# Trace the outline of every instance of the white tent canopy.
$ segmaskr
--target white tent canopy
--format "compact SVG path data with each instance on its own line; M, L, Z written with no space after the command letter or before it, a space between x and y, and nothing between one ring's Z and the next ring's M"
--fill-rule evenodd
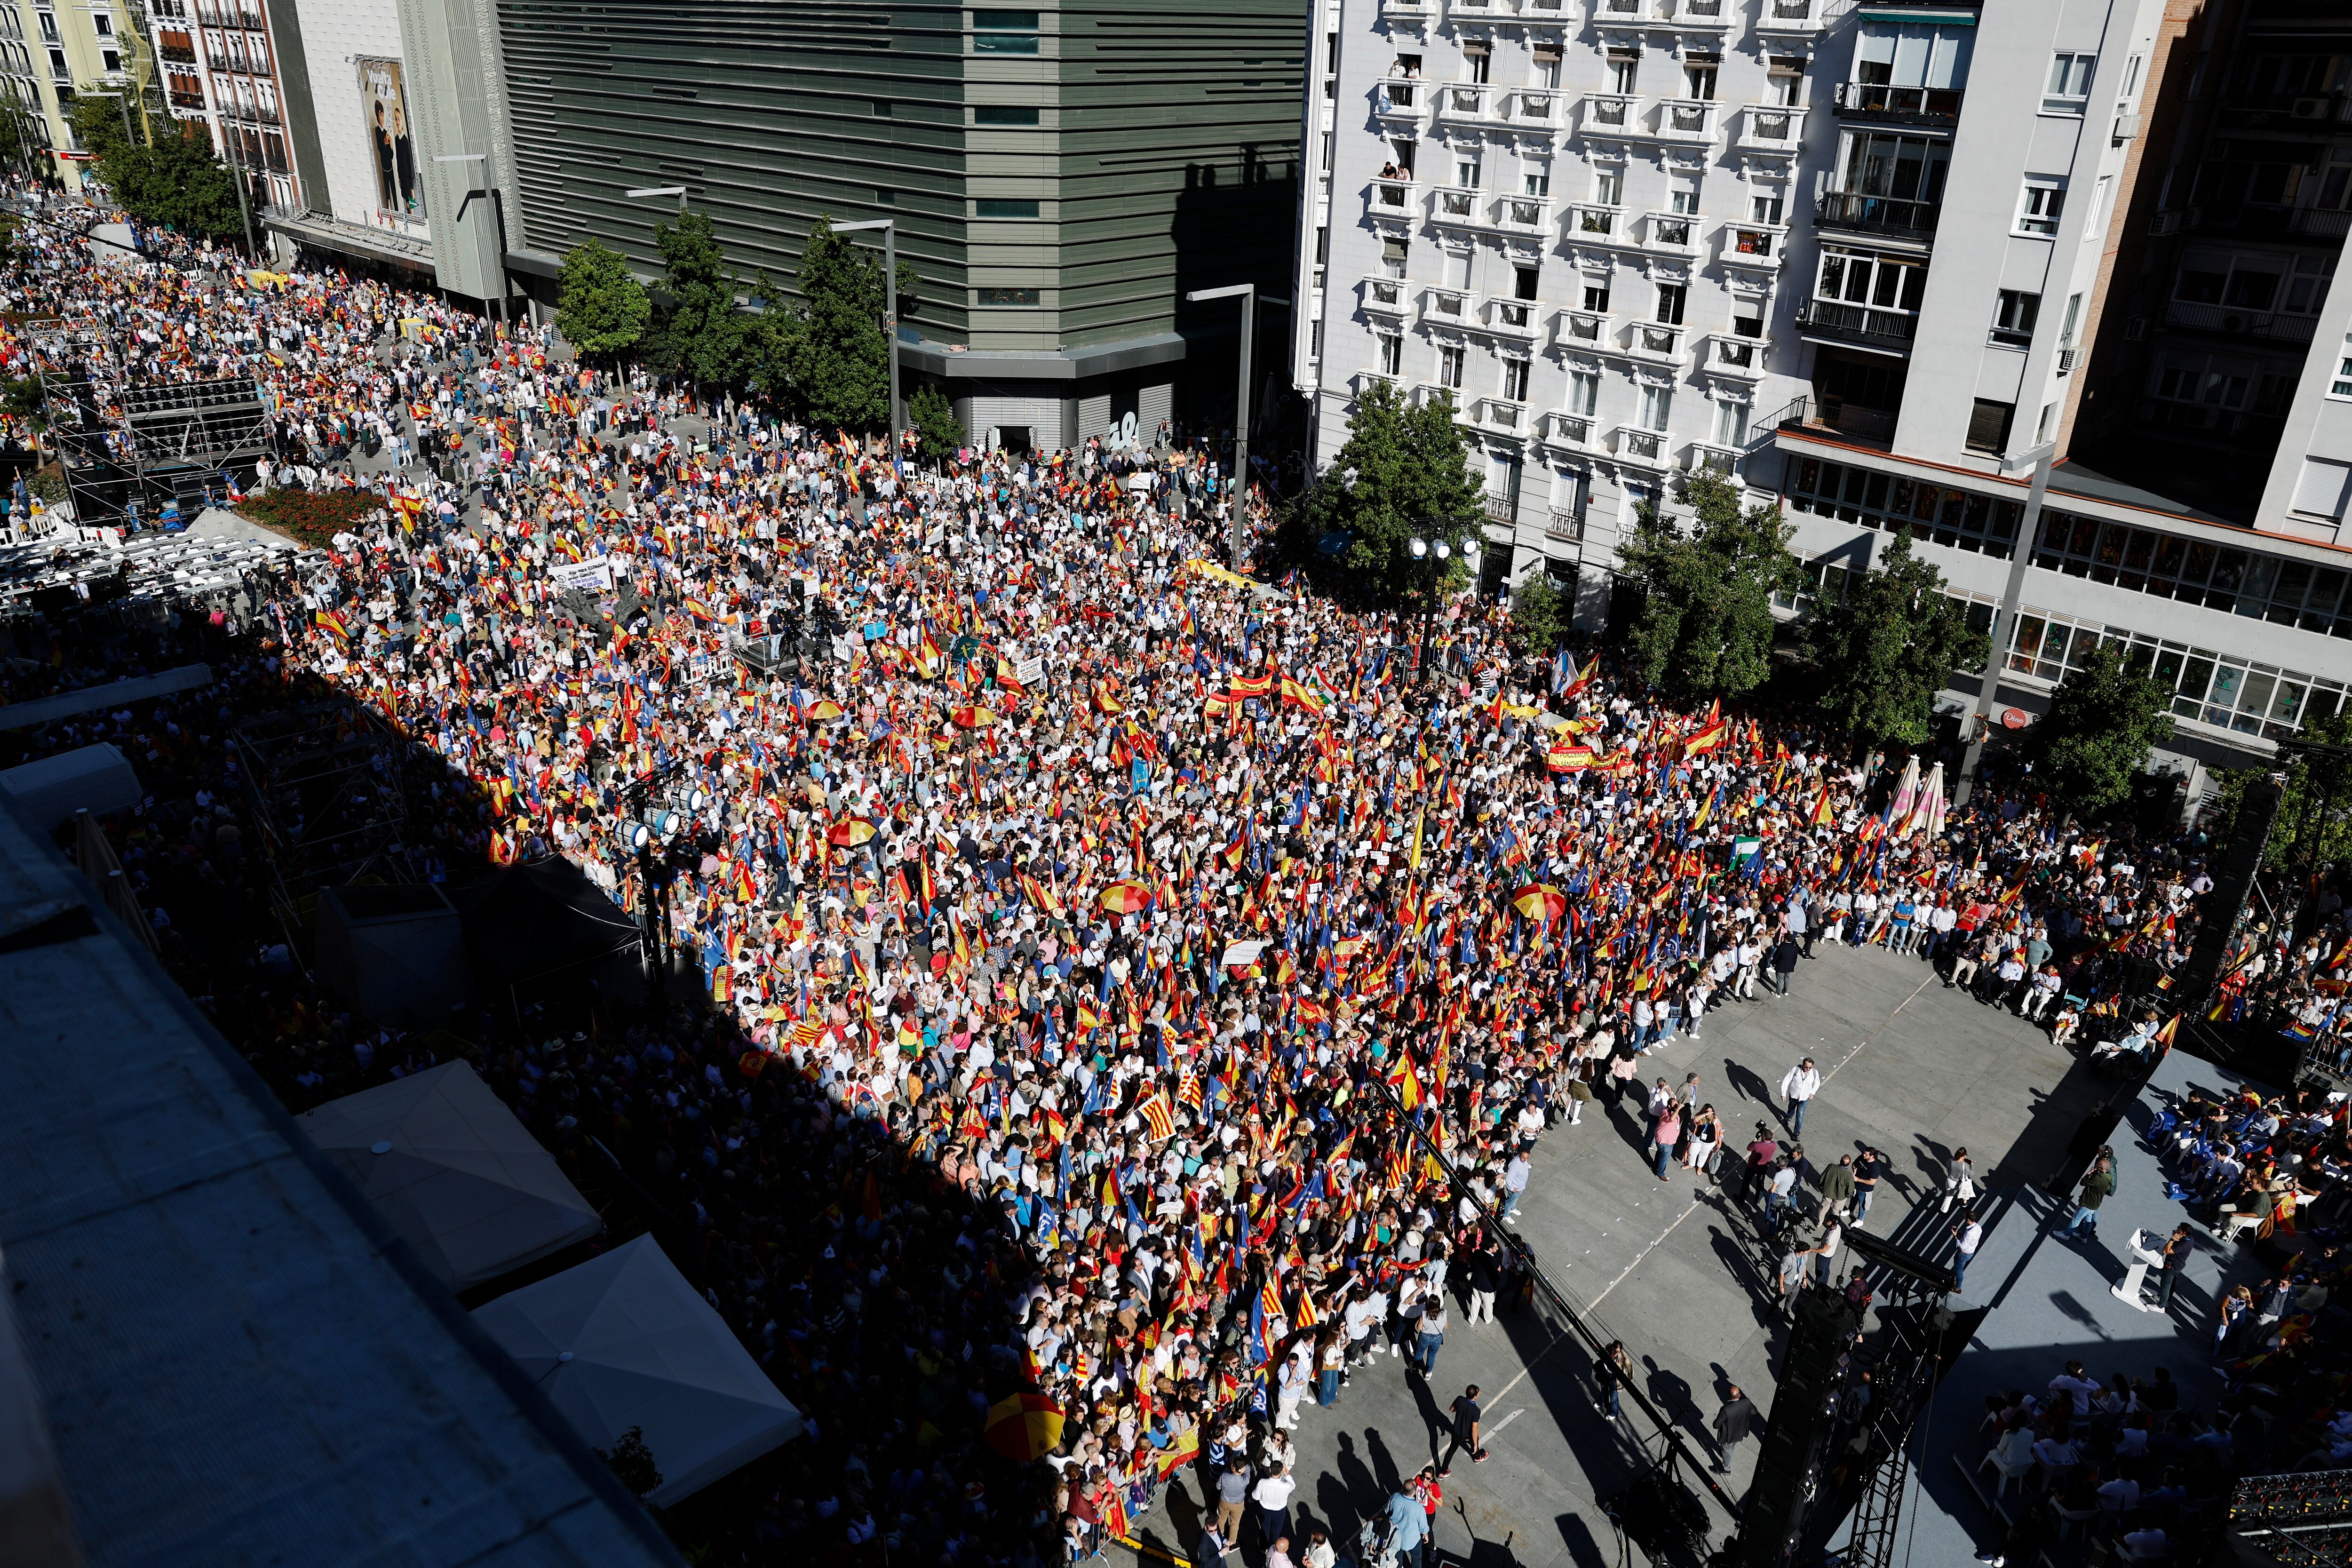
M507 1352L589 1445L610 1451L631 1427L639 1427L664 1480L646 1500L656 1507L668 1507L800 1434L803 1419L649 1236L642 1236L602 1257L504 1296L475 1311L476 1321Z
M465 1061L458 1059L325 1104L296 1119L313 1143L341 1165L428 1266L455 1290L480 1284L599 1232L603 1222L555 1162Z

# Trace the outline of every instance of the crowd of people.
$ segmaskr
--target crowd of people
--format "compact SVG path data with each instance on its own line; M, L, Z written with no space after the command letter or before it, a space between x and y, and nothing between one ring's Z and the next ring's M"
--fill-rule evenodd
M382 504L283 576L184 616L169 637L213 641L215 687L13 736L12 757L114 739L152 792L123 828L125 859L190 990L297 1110L460 1048L582 1179L623 1186L811 1425L744 1504L747 1539L823 1561L1042 1562L1086 1556L1150 1510L1172 1472L1248 1478L1261 1548L1318 1560L1287 1532L1285 1434L1386 1351L1433 1376L1452 1310L1487 1316L1518 1282L1507 1238L1539 1139L1601 1094L1643 1095L1640 1060L1722 1008L1788 993L1801 956L1825 940L1952 960L1951 981L2061 1032L2114 1003L2135 960L2176 968L2198 922L2201 838L2082 834L2011 778L1957 811L1788 713L1679 712L1600 655L1515 653L1506 608L1465 595L1444 610L1423 668L1405 626L1242 578L1213 558L1227 486L1204 449L966 454L937 466L732 399L713 405L646 373L583 366L546 326L494 327L410 292L321 270L256 276L163 238L163 261L101 263L69 240L19 237L0 308L91 323L131 382L258 376L281 444L262 482L365 491ZM406 816L386 863L425 879L561 858L635 918L658 900L687 972L663 1005L604 993L507 1019L470 1008L428 1034L360 1022L313 992L267 914L274 878L229 726L332 696L397 740ZM1656 1168L1750 1170L1761 1199L1797 1202L1779 1145L1720 1162L1721 1120L1660 1084L1647 1109ZM9 700L156 662L161 649L63 646L0 679ZM1017 1465L989 1440L991 1407L1026 1388L1066 1417L1054 1451ZM2232 973L2284 962L2333 985L2349 952L2334 910L2310 946L2242 942ZM1869 1203L1849 1160L1834 1218ZM34 348L23 333L0 340L12 372Z

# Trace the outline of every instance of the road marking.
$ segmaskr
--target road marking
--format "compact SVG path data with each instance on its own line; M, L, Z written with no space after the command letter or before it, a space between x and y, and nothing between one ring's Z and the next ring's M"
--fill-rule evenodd
M1931 966L1927 977L1888 1015L1885 1020L1847 1052L1822 1078L1824 1088L1831 1078L1879 1035L1885 1031L1908 1005L1939 978Z
M1704 1202L1702 1194L1695 1194L1692 1200L1679 1215L1650 1243L1605 1287L1587 1305L1587 1310L1596 1311L1603 1300L1643 1260L1659 1246L1693 1213L1703 1207L1713 1207Z
M1496 1437L1514 1421L1524 1413L1525 1407L1517 1407L1503 1416L1491 1427L1482 1433L1482 1437L1490 1442Z

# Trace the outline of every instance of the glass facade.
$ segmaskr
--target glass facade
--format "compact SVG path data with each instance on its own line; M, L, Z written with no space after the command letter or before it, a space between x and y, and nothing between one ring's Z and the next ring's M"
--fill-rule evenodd
M2103 646L2114 650L2126 667L2155 677L2175 690L2172 710L2176 716L2246 734L2278 739L2292 735L2307 721L2336 712L2344 700L2344 684L2128 630L2027 609L2021 614L2006 660L2009 671L2055 683L2085 662L2093 650Z
M2032 563L2045 569L2305 630L2352 637L2352 604L2345 603L2346 571L2060 511L2045 511Z
M2021 504L1863 468L1807 458L1794 458L1787 464L1786 504L1795 510L1887 532L1909 525L1916 538L2007 559L2022 513Z

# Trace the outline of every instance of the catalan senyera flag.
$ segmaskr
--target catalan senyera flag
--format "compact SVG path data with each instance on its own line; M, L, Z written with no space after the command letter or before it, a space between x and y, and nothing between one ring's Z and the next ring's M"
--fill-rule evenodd
M1138 1109L1148 1127L1151 1140L1156 1142L1167 1141L1174 1136L1175 1127L1171 1110L1164 1090L1156 1090L1141 1101Z

